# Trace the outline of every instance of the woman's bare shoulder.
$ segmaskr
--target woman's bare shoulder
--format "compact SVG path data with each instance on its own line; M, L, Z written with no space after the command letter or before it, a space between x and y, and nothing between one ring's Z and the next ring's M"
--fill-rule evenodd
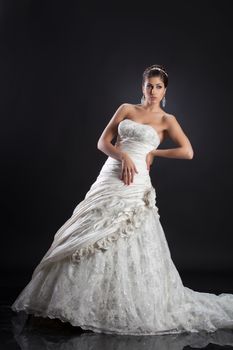
M125 102L125 103L122 104L122 105L126 111L131 111L135 109L137 105L133 105L135 104Z
M172 119L173 118L174 120L175 116L174 114L164 112L164 113L163 117L167 120Z
M163 121L167 126L171 124L172 123L177 122L176 116L174 114L168 113L164 113L163 117Z
M122 112L126 114L126 113L130 112L135 108L133 104L125 102L121 104L120 104L117 110Z

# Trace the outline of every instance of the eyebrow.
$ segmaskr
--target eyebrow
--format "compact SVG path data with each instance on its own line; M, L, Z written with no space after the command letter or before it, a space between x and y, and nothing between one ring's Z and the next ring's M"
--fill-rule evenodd
M157 83L154 85L162 85L162 83ZM147 83L148 86L149 84L152 85L154 84L151 83Z

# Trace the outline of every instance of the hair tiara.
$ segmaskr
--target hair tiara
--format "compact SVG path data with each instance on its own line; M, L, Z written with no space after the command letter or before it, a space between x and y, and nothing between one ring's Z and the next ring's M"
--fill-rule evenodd
M156 70L154 69L162 71L167 75L168 78L168 75L166 71L158 67L152 67L152 68L148 70L152 71L150 70Z

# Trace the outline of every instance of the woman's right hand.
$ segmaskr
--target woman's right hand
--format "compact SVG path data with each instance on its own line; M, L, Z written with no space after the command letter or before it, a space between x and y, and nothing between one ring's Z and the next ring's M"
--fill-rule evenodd
M134 163L127 153L122 153L122 168L121 175L120 179L127 185L134 181L133 180L135 172L138 173L138 171Z

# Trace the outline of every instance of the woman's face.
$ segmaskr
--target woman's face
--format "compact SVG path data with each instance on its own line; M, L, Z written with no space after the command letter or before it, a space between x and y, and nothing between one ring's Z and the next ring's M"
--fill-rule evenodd
M163 82L160 77L151 77L146 79L144 83L142 91L143 91L145 97L145 101L154 104L159 104L163 97L164 97L166 90L166 89Z

